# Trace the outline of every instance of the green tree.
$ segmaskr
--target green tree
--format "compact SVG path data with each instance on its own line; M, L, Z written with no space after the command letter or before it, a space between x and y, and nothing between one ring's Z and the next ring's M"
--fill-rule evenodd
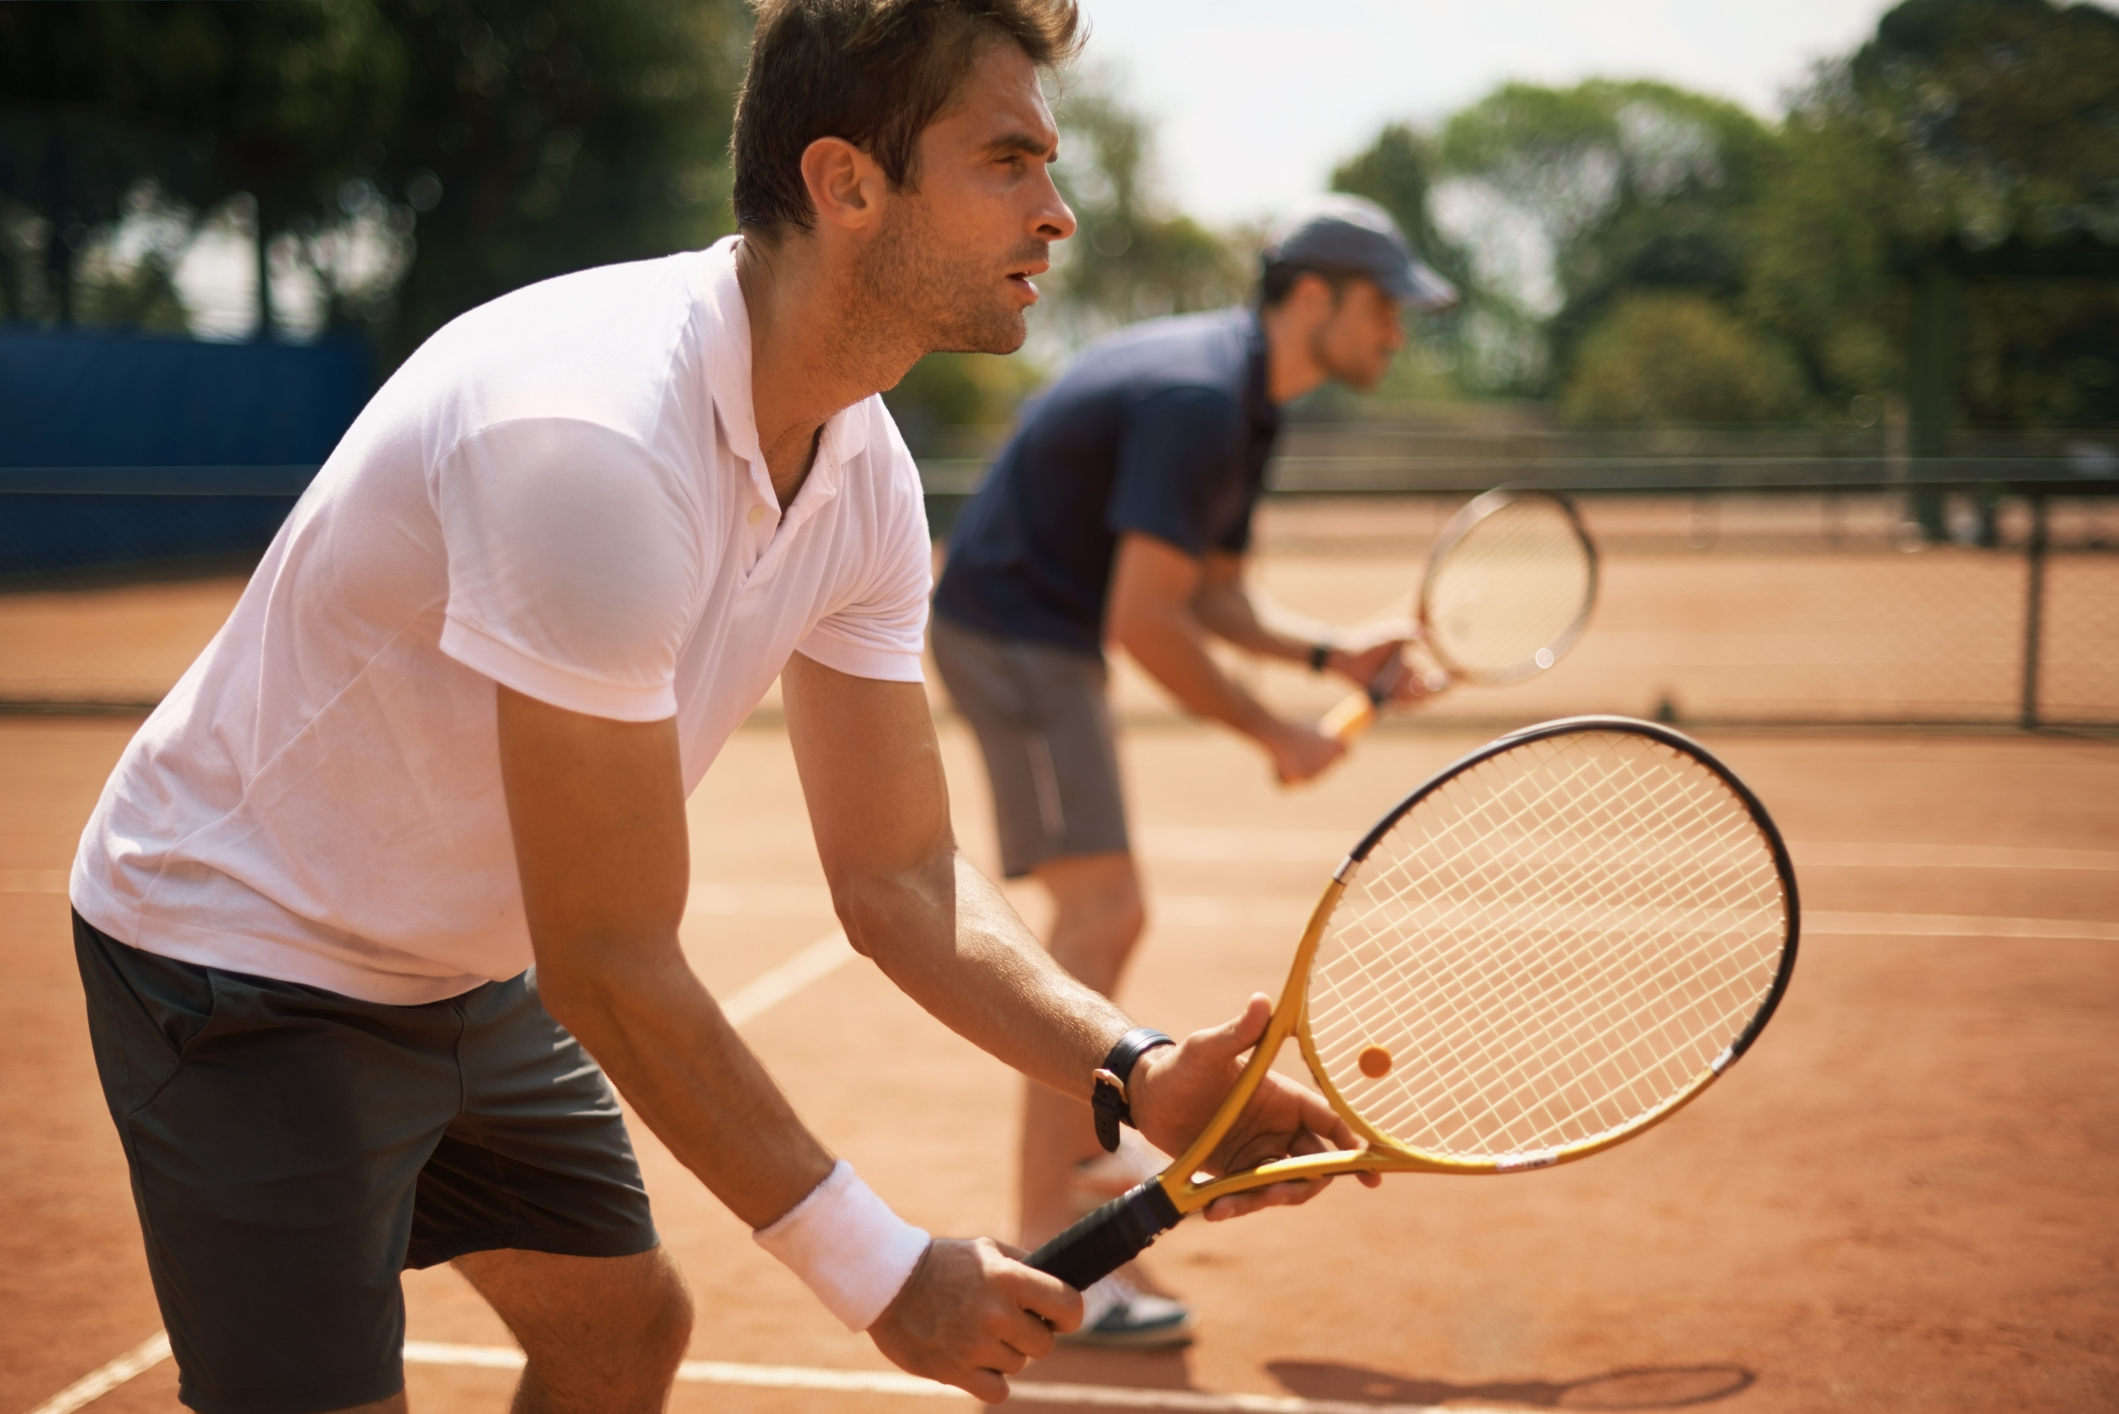
M1495 323L1537 328L1545 347L1499 368L1522 391L1547 392L1569 380L1582 338L1616 299L1638 289L1683 290L1727 300L1742 291L1749 212L1779 152L1776 135L1736 105L1655 82L1593 80L1567 90L1511 83L1446 121L1437 144L1443 166L1453 179L1447 189L1486 262L1477 272Z
M1800 348L1819 386L1836 398L1905 387L1912 285L1925 267L2014 269L2016 278L1966 286L1952 344L1964 358L1955 392L1963 414L1976 423L2009 426L2119 420L2119 279L2090 273L2119 264L2119 17L2089 4L2058 7L2041 0L1911 0L1884 15L1873 38L1847 59L1825 67L1789 113L1787 159L1760 203L1747 307L1758 322Z
M1637 424L1673 422L1729 424L1787 420L1803 413L1810 388L1791 353L1713 299L1688 291L1640 290L1620 295L1584 337L1559 401L1564 414L1576 421Z
M405 55L407 81L397 136L374 169L377 188L418 210L417 256L400 290L384 349L393 362L458 312L520 285L578 268L703 245L734 227L727 205L726 156L733 102L749 34L749 12L736 0L379 0Z
M118 1L0 7L0 172L11 230L33 232L15 251L53 271L63 297L78 254L151 188L173 218L197 222L238 202L255 216L261 264L269 248L309 265L328 288L334 320L370 326L389 367L455 313L529 281L608 260L650 256L708 241L731 225L724 198L727 133L750 19L740 0L305 0L264 6L235 0ZM65 299L33 311L42 317L71 317Z
M1100 74L1073 75L1056 108L1062 135L1062 159L1054 175L1081 225L1077 237L1056 249L1054 321L1066 341L1077 342L1134 320L1171 313L1227 307L1247 297L1253 272L1239 246L1173 209L1150 181L1151 135L1148 121Z

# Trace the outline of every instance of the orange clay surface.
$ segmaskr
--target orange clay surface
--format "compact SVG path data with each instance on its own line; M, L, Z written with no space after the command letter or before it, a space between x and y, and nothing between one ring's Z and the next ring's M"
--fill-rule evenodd
M1667 1125L1590 1163L1502 1178L1393 1177L1374 1192L1343 1182L1305 1209L1177 1230L1145 1259L1148 1278L1198 1307L1201 1339L1177 1354L1060 1354L1025 1379L1405 1405L1609 1409L2079 1411L2119 1408L2119 745L2051 736L1708 733L1705 739L1757 788L1794 842L1811 927L1787 1002L1757 1048L1700 1102ZM120 1154L94 1075L67 933L64 876L80 826L135 720L13 717L0 726L0 1400L0 1414L23 1414L158 1329ZM1375 733L1321 785L1282 793L1243 743L1206 729L1135 726L1124 745L1155 921L1122 998L1142 1021L1176 1032L1225 1019L1253 989L1277 991L1301 921L1339 854L1393 798L1486 735L1460 728ZM812 1124L909 1218L940 1232L1010 1234L1016 1082L854 960L749 1022L745 1032ZM764 726L738 733L691 804L695 889L684 942L707 983L726 996L833 928L784 735ZM888 1368L864 1338L846 1334L648 1134L636 1129L659 1222L699 1301L694 1358L865 1371ZM679 1413L965 1409L969 1400L689 1385L675 1393ZM507 1334L458 1277L443 1269L406 1278L413 1339L501 1346ZM411 1366L415 1410L504 1411L513 1377L495 1369ZM969 737L951 725L942 734L961 833L975 859L991 863L993 834ZM175 1372L166 1360L87 1407L95 1414L175 1410ZM63 636L83 678L146 680L162 665L97 664L83 646L96 616L81 613Z

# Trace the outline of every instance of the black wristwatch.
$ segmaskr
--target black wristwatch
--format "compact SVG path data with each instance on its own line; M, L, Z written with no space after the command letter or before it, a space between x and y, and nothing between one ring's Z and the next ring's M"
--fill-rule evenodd
M1105 1151L1114 1152L1119 1148L1121 1123L1133 1124L1127 1087L1132 1073L1141 1056L1156 1048L1175 1044L1170 1036L1149 1028L1136 1028L1120 1039L1093 1075L1092 1108L1097 1138Z

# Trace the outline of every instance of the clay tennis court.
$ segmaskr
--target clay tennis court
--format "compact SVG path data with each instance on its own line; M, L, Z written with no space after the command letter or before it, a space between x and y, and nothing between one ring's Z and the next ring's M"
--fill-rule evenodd
M2119 745L2093 736L1957 730L1697 728L1760 793L1794 846L1807 922L1789 999L1758 1046L1711 1094L1666 1127L1581 1166L1496 1179L1396 1178L1374 1192L1343 1183L1310 1207L1222 1226L1187 1223L1148 1254L1147 1276L1197 1303L1202 1339L1175 1355L1062 1353L1018 1381L1018 1402L1054 1409L1334 1411L1367 1409L2088 1410L2119 1406ZM1347 844L1397 795L1510 719L1703 703L1734 719L1768 680L1804 701L1928 699L1929 658L1882 667L1859 644L1884 630L1858 590L1821 588L1796 557L1763 552L1703 562L1614 553L1605 603L1576 657L1521 694L1457 698L1427 726L1381 731L1315 789L1279 792L1253 753L1226 735L1176 723L1136 680L1120 684L1132 725L1125 747L1155 919L1123 998L1141 1019L1174 1031L1224 1019L1252 989L1275 990L1314 893ZM63 879L78 829L138 716L71 713L0 717L0 1049L8 1081L0 1113L0 1413L175 1410L175 1369L150 1346L91 1401L75 1382L138 1350L159 1330L119 1151L93 1074L68 939ZM909 1218L940 1232L1008 1231L1016 1086L1001 1068L923 1017L834 936L784 737L769 706L730 745L691 804L694 889L684 935L692 960L816 1128ZM690 1276L700 1313L677 1410L846 1412L968 1408L968 1398L911 1383L831 1319L644 1131L636 1131L664 1237ZM124 703L158 694L211 633L239 585L207 580L0 596L0 683L17 700ZM501 1410L512 1385L506 1331L444 1270L409 1275L411 1400L419 1410ZM1299 608L1350 616L1403 592L1418 556L1312 545L1298 517L1268 527L1265 579ZM944 723L959 832L982 864L995 852L969 736ZM1960 619L1955 691L2007 711L2006 653ZM1828 645L1790 673L1761 675L1744 637L1791 625ZM2083 681L2119 655L2101 628L2072 634L2065 660ZM1994 585L1946 612L2009 615L2007 572L1981 560ZM1298 678L1267 690L1316 693Z

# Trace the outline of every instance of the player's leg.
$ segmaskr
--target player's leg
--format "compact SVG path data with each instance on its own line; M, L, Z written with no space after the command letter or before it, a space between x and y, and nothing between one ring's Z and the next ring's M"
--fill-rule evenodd
M692 1327L692 1305L678 1267L663 1248L629 1256L591 1259L515 1249L466 1254L453 1263L503 1319L528 1358L513 1401L513 1414L653 1414L664 1407Z
M1143 926L1144 916L1137 876L1130 852L1108 851L1094 854L1065 856L1044 860L1031 872L1051 895L1054 908L1048 945L1054 957L1074 976L1107 995L1114 991ZM1088 1104L1030 1082L1025 1087L1021 1166L1021 1244L1034 1248L1066 1228L1081 1214L1077 1193L1080 1168L1101 1156Z
M1141 894L1130 856L1113 721L1105 695L1106 675L1101 660L1048 644L994 638L937 616L931 632L936 661L954 702L978 738L992 791L1005 873L1010 879L1034 874L1052 894L1055 918L1047 940L1056 958L1077 976L1106 992L1114 990L1143 925ZM1073 1222L1082 1197L1083 1163L1101 1158L1086 1104L1026 1082L1021 1177L1021 1240L1033 1247ZM1189 1339L1190 1314L1176 1302L1144 1294L1120 1278L1108 1278L1088 1292L1089 1318L1071 1340L1134 1346L1170 1345Z
M407 1265L423 1267L449 1260L493 1306L524 1349L528 1361L513 1403L518 1414L622 1414L663 1408L691 1331L692 1305L677 1266L657 1241L638 1167L614 1091L592 1059L540 1004L533 971L461 998L463 1106L421 1173Z
M179 1370L179 1398L204 1414L313 1414L337 1410L403 1411L401 1271L418 1175L456 1108L460 1089L452 1054L461 1028L449 1005L392 1007L163 958L135 950L76 919L76 946L99 1073L128 1161L150 1272Z

